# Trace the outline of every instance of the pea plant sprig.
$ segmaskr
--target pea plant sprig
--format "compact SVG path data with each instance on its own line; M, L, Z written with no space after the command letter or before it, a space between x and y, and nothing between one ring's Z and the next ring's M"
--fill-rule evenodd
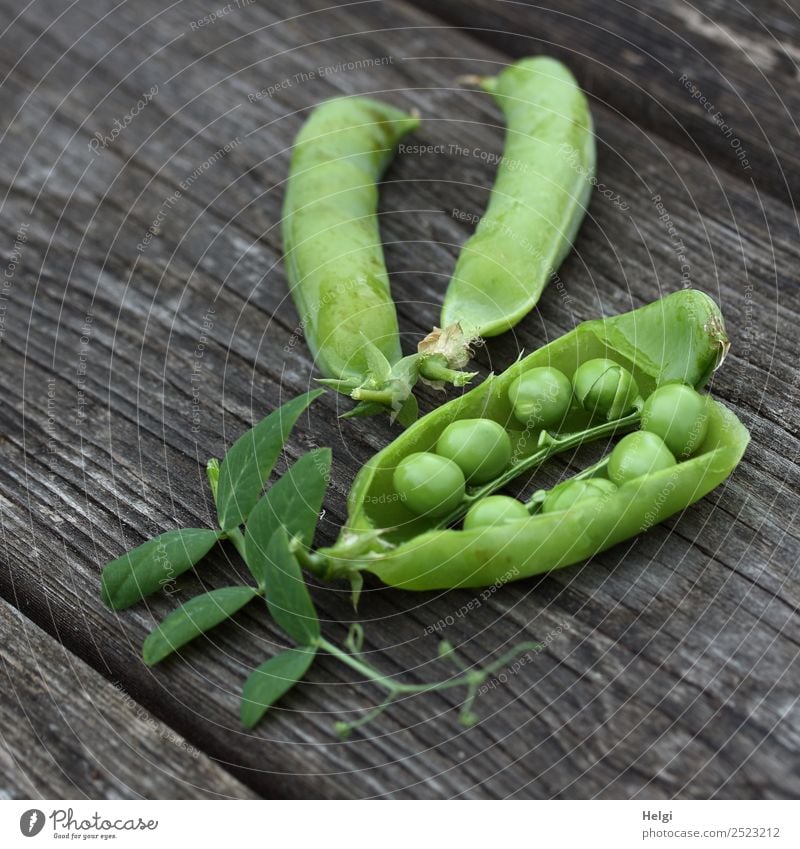
M331 449L319 448L306 453L263 493L265 486L300 414L324 391L319 389L300 396L278 408L237 440L221 462L211 459L206 470L217 513L218 528L185 528L161 534L105 565L100 588L104 602L114 610L126 609L197 565L218 542L229 541L244 561L254 583L222 587L194 596L170 614L145 638L141 657L147 665L156 665L258 599L292 643L251 671L243 687L240 710L242 726L253 728L274 703L304 678L320 652L336 659L385 692L384 700L356 720L335 722L335 730L343 738L380 715L392 703L404 697L460 687L467 688L458 719L467 726L478 720L472 708L481 685L519 654L541 648L537 643L523 643L484 667L468 667L447 641L440 644L439 657L453 662L457 671L449 677L423 684L406 683L379 671L362 657L363 629L359 623L352 624L342 646L323 636L319 617L304 579L298 553L310 550L330 475Z

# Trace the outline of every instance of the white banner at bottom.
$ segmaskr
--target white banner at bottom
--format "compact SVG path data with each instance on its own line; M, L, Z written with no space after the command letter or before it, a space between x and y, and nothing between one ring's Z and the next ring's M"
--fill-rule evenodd
M313 845L330 849L351 849L369 842L383 849L409 849L420 846L499 847L502 840L510 845L552 846L620 849L636 845L668 847L800 847L800 803L792 801L453 801L445 811L445 801L343 802L321 801L15 801L0 802L0 847L83 843L149 847L173 846L220 847L224 849L254 845L305 848Z

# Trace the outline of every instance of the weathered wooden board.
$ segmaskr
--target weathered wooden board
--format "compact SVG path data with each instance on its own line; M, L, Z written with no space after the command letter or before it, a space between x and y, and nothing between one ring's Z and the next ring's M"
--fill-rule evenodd
M630 124L657 132L693 153L791 203L800 188L800 162L796 143L798 100L796 88L800 58L800 19L781 0L731 4L718 0L698 4L681 0L596 3L588 0L545 6L528 0L472 2L449 0L413 0L416 4L516 57L537 53L551 53L574 67L587 91Z
M584 319L625 310L683 285L681 265L689 264L688 281L717 297L727 315L734 348L712 387L753 429L754 443L732 481L677 520L578 568L500 589L460 616L475 596L465 591L421 596L369 587L361 606L371 657L389 671L431 678L437 638L446 634L475 662L522 638L546 640L548 646L483 698L480 725L466 731L454 719L457 694L408 700L359 737L341 744L331 732L333 719L367 708L378 695L328 660L253 733L237 727L237 696L247 672L282 643L255 606L163 668L148 670L136 659L142 637L175 603L162 597L117 616L99 606L96 582L102 562L160 530L211 521L202 466L253 421L309 385L314 373L281 268L278 220L290 145L308 107L333 94L370 91L428 116L413 143L445 146L445 152L398 156L384 186L382 228L407 350L434 321L456 252L471 228L457 214L481 215L502 145L502 124L488 97L455 87L452 80L483 62L500 67L508 55L403 4L369 3L282 20L274 4L258 4L193 29L207 11L198 4L72 7L48 0L14 24L14 40L1 46L3 113L13 118L3 139L2 218L9 258L16 233L23 232L3 330L0 493L3 526L1 594L19 610L180 734L262 795L548 797L797 795L800 781L791 764L800 746L797 693L798 414L796 377L797 229L793 210L732 171L687 151L683 139L596 103L601 181L619 200L597 193L575 250L535 315L478 353L482 369L498 368ZM314 444L334 447L335 473L319 540L331 541L344 515L344 494L355 471L394 431L384 420L337 422L337 398L327 395L298 426L287 460ZM234 555L225 549L180 584L181 597L243 577ZM314 595L335 636L352 615L345 593L322 588ZM95 152L88 147L95 131L107 135L155 85L159 90L116 137ZM388 56L392 60L363 71L315 72L319 67Z
M144 709L119 685L115 686L48 636L16 609L0 601L0 650L2 693L0 704L0 798L179 798L252 798L254 793Z

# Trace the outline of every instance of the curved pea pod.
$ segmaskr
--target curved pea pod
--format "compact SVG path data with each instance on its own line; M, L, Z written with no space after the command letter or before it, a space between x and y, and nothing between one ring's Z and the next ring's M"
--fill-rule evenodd
M300 315L300 325L324 379L320 382L360 402L345 415L369 415L388 410L405 425L416 419L417 405L411 391L421 375L431 382L464 386L475 374L461 371L470 359L469 343L460 332L435 330L419 344L417 353L402 358L396 312L389 285L377 219L378 195L377 181L390 161L399 139L419 125L419 118L376 100L356 97L330 100L317 107L301 129L295 141L283 211L282 232L290 292Z
M588 206L595 170L595 140L588 102L571 73L562 63L544 56L519 60L496 77L478 79L479 84L493 96L504 115L507 126L504 152L486 212L473 235L463 246L443 304L441 320L443 328L458 322L467 336L495 336L512 327L534 307L547 283L568 254Z
M507 389L526 370L551 365L570 377L583 361L606 356L631 370L645 398L660 384L678 380L700 389L722 360L729 346L721 315L713 300L697 290L683 290L639 309L618 316L584 322L569 333L518 361L502 374L489 376L481 385L424 416L371 459L357 475L348 498L348 519L335 546L316 553L327 560L329 575L341 574L351 568L365 568L397 581L399 573L385 565L405 556L406 545L414 546L430 532L445 533L438 530L460 519L470 503L441 520L412 514L393 491L392 472L403 458L414 452L432 451L443 429L457 419L488 418L502 424L511 438L513 454L511 468L493 483L467 493L468 499L481 497L501 487L521 473L531 471L550 456L590 440L637 427L639 414L594 426L589 415L575 403L567 415L561 439L528 430L514 418Z
M377 220L378 192L376 183L389 163L399 139L419 125L419 118L374 99L356 97L331 99L316 108L301 129L295 140L283 211L282 232L290 289L309 345L321 371L329 378L349 378L360 382L371 370L369 342L392 364L402 358L396 312L391 295Z
M709 431L700 454L671 468L626 483L613 494L579 503L567 510L537 515L501 527L471 531L443 530L431 531L398 546L367 567L386 584L405 589L418 590L486 586L501 580L516 580L580 562L644 531L702 498L726 479L739 462L749 441L749 434L733 413L719 403L708 399Z

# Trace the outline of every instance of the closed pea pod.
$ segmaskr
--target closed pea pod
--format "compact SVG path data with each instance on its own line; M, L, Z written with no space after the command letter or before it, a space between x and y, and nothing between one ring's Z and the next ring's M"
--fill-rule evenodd
M562 63L544 56L520 60L493 78L477 78L477 82L494 97L506 120L506 145L486 212L472 237L462 247L443 305L441 319L443 328L458 323L467 336L494 336L512 327L536 305L543 289L569 252L587 207L595 170L595 142L588 102L568 69Z
M402 359L396 312L391 295L377 220L378 190L376 183L391 159L399 139L419 125L419 118L371 98L354 97L329 100L316 108L296 136L283 210L282 230L288 282L309 347L328 384L362 402L355 412L369 414L388 406L398 412L408 400L407 420L417 417L411 390L420 372L433 380L450 380L462 386L472 375L451 370L465 365L469 355L463 345L455 357L447 357L448 347L429 342L424 352Z
M515 417L508 390L529 368L551 367L571 378L582 363L601 357L611 359L630 372L644 399L665 383L678 381L701 388L727 351L727 340L717 306L704 294L687 289L627 314L585 323L467 393L424 417L373 458L357 477L348 499L348 522L335 546L315 552L317 571L329 577L367 568L387 583L413 590L490 584L513 565L517 578L573 563L638 532L702 497L732 472L748 441L747 432L728 410L708 398L708 429L702 445L692 459L647 475L616 488L599 480L608 477L608 458L590 472L596 497L578 499L564 509L540 510L545 493L530 502L531 517L493 528L454 530L448 528L476 504L523 472L530 472L549 457L590 440L637 429L641 418L639 407L613 421L598 422L579 405L572 406L557 437L544 430L526 431ZM381 499L381 494L393 490L392 472L409 453L432 452L439 437L453 421L487 418L505 427L513 444L511 466L488 484L467 487L460 506L436 519L411 513L401 502Z
M367 327L369 340L393 363L401 356L395 307L391 297L377 220L378 191L376 183L391 159L398 140L419 125L419 119L389 105L367 98L338 98L319 105L304 124L295 140L282 220L285 258L291 293L303 323L308 344L325 376L336 378L359 377L369 371L362 333Z

